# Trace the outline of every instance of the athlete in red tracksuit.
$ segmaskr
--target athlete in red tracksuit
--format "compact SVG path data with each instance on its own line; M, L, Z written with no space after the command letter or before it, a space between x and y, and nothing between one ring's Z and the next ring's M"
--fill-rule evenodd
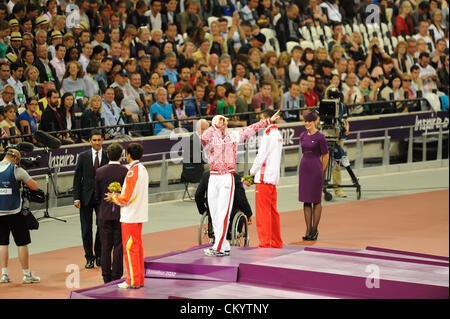
M229 255L230 249L230 245L226 238L227 230L234 198L234 177L237 155L237 149L239 144L258 132L261 129L271 124L279 118L279 111L270 118L239 130L227 130L227 118L220 115L215 116L212 121L212 126L205 130L201 136L201 141L205 148L210 169L210 177L208 187L208 204L215 237L214 247L204 250L205 254L211 256L222 256Z
M130 143L127 148L127 160L130 167L125 179L121 194L107 193L105 200L111 200L116 204L121 206L121 218L120 218L122 234L122 240L125 263L127 268L128 276L125 282L118 284L119 288L139 288L144 286L144 277L145 273L142 234L142 223L148 221L148 174L146 169L139 161L143 153L143 149L141 145L136 143Z
M283 141L282 137L275 124L271 124L266 129L261 141L259 149L250 172L254 177L254 183L256 184L255 199L255 213L258 237L259 239L259 247L268 248L283 248L280 227L280 217L277 208L277 192L276 185L278 184L280 175L280 166ZM268 109L264 114L267 119L273 114L273 110Z

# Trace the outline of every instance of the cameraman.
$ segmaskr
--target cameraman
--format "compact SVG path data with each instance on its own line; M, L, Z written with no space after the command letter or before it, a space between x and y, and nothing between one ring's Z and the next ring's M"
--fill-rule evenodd
M340 133L337 142L337 146L334 152L334 158L337 163L332 163L332 183L336 185L342 185L341 167L341 163L345 168L349 167L349 161L346 153L344 149L344 141L349 134L348 112L346 108L342 102L342 97L340 92L334 85L330 85L326 90L324 94L325 99L338 100L339 104L339 118L337 123L340 127ZM342 188L334 188L335 196L338 197L345 198L346 196Z
M19 151L15 149L9 149L4 158L0 163L0 266L2 271L0 283L10 283L7 269L8 263L8 250L10 233L12 233L15 242L18 247L18 255L23 271L23 278L22 283L33 283L40 282L40 278L33 275L29 269L29 254L27 245L31 243L30 233L26 226L24 217L22 213L22 200L19 186L19 182L23 182L26 186L32 190L39 190L38 186L35 180L33 180L25 170L18 166L21 159L21 155Z

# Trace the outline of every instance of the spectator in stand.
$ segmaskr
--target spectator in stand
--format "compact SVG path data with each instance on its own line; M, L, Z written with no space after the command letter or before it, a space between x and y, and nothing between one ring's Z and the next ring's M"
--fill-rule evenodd
M449 56L448 53L445 57L444 64L442 68L441 68L437 71L438 79L437 85L439 91L443 92L447 95L449 95Z
M38 81L39 73L39 71L34 65L27 67L24 72L25 80L23 83L24 85L24 92L27 99L33 97L39 98L43 97L42 86Z
M340 8L337 3L336 5L336 0L328 0L324 1L321 1L323 2L319 5L322 9L326 13L328 21L334 23L341 23L342 21L343 14L342 7Z
M412 16L414 27L414 31L416 32L420 32L420 23L423 21L427 22L427 28L429 23L430 18L431 20L430 13L430 6L428 1L421 1L418 6L416 10L414 10L414 11L411 16Z
M429 64L430 60L430 55L426 52L420 53L418 65L420 70L420 72L419 76L422 82L423 88L424 93L428 93L433 91L432 90L437 88L436 82L437 80L437 74L435 69Z
M253 111L258 112L265 110L266 108L270 108L272 109L274 108L273 99L271 95L271 84L272 83L263 81L260 86L260 91L253 96L252 103Z
M181 68L181 71L179 80L176 84L175 86L175 90L179 91L183 86L187 84L188 85L192 87L189 81L191 78L191 71L189 67L185 66Z
M298 109L304 106L305 99L300 97L300 85L296 82L291 82L288 91L284 93L283 98L283 110ZM294 111L284 111L282 115L284 121L289 122L295 122L300 120L300 116L301 112L299 109ZM302 77L300 80L301 81Z
M16 108L13 104L9 104L5 106L4 105L3 111L4 119L0 124L0 128L4 130L6 132L7 136L13 136L17 135L20 136L21 132L16 124L17 117ZM14 139L10 139L9 142L11 144L16 144L22 141L21 138L16 138ZM10 91L7 89L11 87L7 87L4 89Z
M399 42L395 48L393 56L392 56L394 64L394 68L397 74L400 74L409 73L411 65L410 65L408 60L406 56L407 54L407 42L403 41Z
M236 112L239 113L243 113L252 112L253 110L252 101L254 93L253 86L249 83L246 83L242 84L237 92L236 105L237 109ZM249 120L254 118L254 116L250 115L244 115L240 116L241 121L242 120L246 120L248 122Z
M418 60L417 49L417 41L415 38L411 37L407 40L407 52L406 57L408 61L411 66L415 64L416 64L417 60Z
M430 34L429 33L429 21L425 20L426 21L420 21L419 25L418 26L418 33L413 36L417 40L421 39L425 40L428 46L428 50L431 52L435 51L434 50L434 43L432 38Z
M78 61L72 61L67 64L67 68L62 82L62 91L65 93L71 93L75 96L75 100L80 99L83 104L87 104L88 100L86 96L86 90L87 92L86 84L84 80L84 73L82 67Z
M355 73L348 73L345 79L345 83L342 83L342 88L343 102L346 104L354 104L363 100L363 97L360 90L358 90L357 83L357 77Z
M70 93L65 93L61 98L61 104L58 110L63 120L63 124L64 130L68 130L77 129L76 125L74 109L75 103L74 96ZM64 144L71 144L75 143L78 139L76 134L71 132L67 132L62 134L62 140Z
M439 9L434 9L431 13L431 23L429 27L429 32L433 39L433 42L436 43L438 39L445 38L445 34L444 27L442 24L442 11Z
M194 96L193 97L194 92L192 88L188 83L181 88L180 92L184 101L184 107L185 113L187 117L194 117L199 115L197 108L196 110L196 105L195 101Z
M64 59L66 55L66 47L62 44L58 44L55 48L55 56L50 62L51 65L55 68L56 74L57 77L59 82L62 83L64 75L66 71L66 67Z
M234 77L232 80L233 87L238 91L243 84L248 83L249 83L249 81L246 77L246 65L242 62L236 62L234 65L234 70L233 75L234 73ZM251 73L250 78L254 85L255 84L256 84L255 76Z
M1 92L0 102L0 106L4 106L9 105L9 104L14 105L15 90L13 86L11 84L7 83Z
M48 104L42 114L41 120L39 124L39 129L47 132L62 131L64 128L64 120L60 113L59 114L58 109L60 102L59 98L59 94L56 90L52 89L47 92L47 96ZM63 134L57 134L56 137L63 141Z
M369 47L369 51L366 60L365 59L366 66L369 72L373 72L371 71L377 66L386 58L390 58L383 50L380 45L379 41L377 37L374 37L370 42Z
M101 116L104 121L104 126L110 126L123 125L125 124L123 118L122 113L120 107L116 104L115 99L115 92L114 88L109 87L103 92L102 107ZM124 127L118 127L106 129L105 135L105 139L111 138L115 138L115 137L125 133Z
M282 15L278 21L275 26L275 31L277 36L281 51L286 51L286 43L290 41L298 42L303 38L299 30L301 26L301 22L299 19L299 7L295 4L291 3L286 6L286 13Z
M21 81L23 74L24 69L24 65L18 62L14 62L16 63L11 64L10 68L11 70L11 76L8 80L7 82L13 86L15 90L14 103L19 109L19 113L25 109L26 99L25 94L25 90Z
M291 52L291 61L289 65L289 78L291 82L297 82L299 79L301 75L301 71L302 63L301 59L302 57L302 48L299 46L294 46L294 47Z
M37 129L38 124L37 122L37 118L35 113L38 107L38 99L35 97L31 97L27 99L26 110L19 115L16 121L16 125L20 130L21 134L34 134Z
M307 74L305 76L308 82L308 89L306 93L303 93L306 103L305 107L311 107L318 106L320 102L320 100L319 96L316 92L315 83L316 85L316 77L312 74Z
M331 56L331 52L334 46L336 45L347 48L351 45L350 42L350 37L344 33L344 28L342 24L338 23L334 24L333 27L332 31L333 31L332 37L332 41L328 43L328 49L330 53L330 57Z
M227 83L232 84L232 80L231 79L228 75L228 66L227 62L221 60L218 65L218 74L216 78L215 77L214 82L217 86L219 84L223 84Z
M416 96L418 95L418 91L422 91L423 87L421 78L420 77L420 67L416 64L412 66L410 71L412 79L411 88Z
M202 26L202 20L199 14L199 10L200 6L198 2L194 0L187 0L185 3L185 11L181 12L179 18L180 18L181 32L183 34L193 30Z
M205 64L200 64L197 71L194 74L189 81L191 85L193 87L199 84L201 84L205 86L209 86L210 85L215 86L215 82L214 81L210 76L209 69L207 65Z
M140 1L137 1L135 6L135 10L131 12L132 13L128 15L127 20L127 25L131 24L132 25L136 26L136 28L138 28L142 26L147 26L149 22L149 20L147 16L145 16L146 10L147 12L148 6L147 1L143 0L138 0Z
M400 6L399 13L395 18L393 24L392 31L392 35L397 37L398 36L403 35L409 36L413 35L414 31L413 18L412 20L413 7L409 1L403 1Z
M247 22L251 24L251 25L255 25L257 22L255 18L257 16L257 12L256 10L259 4L259 0L248 0L246 5L241 9L239 13L241 22Z
M410 74L403 74L401 78L402 83L401 90L401 94L402 98L409 99L407 98L412 99L416 98L416 96L411 88L412 78Z
M176 55L174 52L170 52L165 58L166 70L165 68L164 75L168 76L168 79L175 84L177 84L178 80L178 73L176 69Z
M156 99L155 103L151 106L150 111L152 121L159 121L174 120L174 116L173 111L171 105L167 101L167 92L165 88L159 87L155 94L155 99ZM154 129L154 135L170 135L173 131L175 129L174 122L170 121L171 122L156 123Z
M97 128L95 127L104 126L101 124L101 120L102 98L98 95L93 95L89 100L87 107L83 112L81 116L81 128L90 128L89 130L85 130L80 133L82 143L83 142L88 142L90 136L90 132L92 128Z
M48 52L46 43L41 45L36 45L36 58L33 64L38 68L39 72L39 79L41 83L52 82L59 91L61 82L59 81L54 68L49 62L48 57Z
M157 72L153 72L150 77L150 81L149 86L151 94L156 94L157 89L162 86L159 84L161 83L160 76ZM169 81L172 83L174 82Z
M446 43L445 39L439 39L436 43L436 48L434 52L430 54L430 65L436 70L438 70L443 67L445 58L446 44Z
M365 60L365 55L362 45L363 47L363 38L360 32L353 32L351 36L351 37L348 38L349 44L346 48L346 51L350 58L351 57L356 62Z

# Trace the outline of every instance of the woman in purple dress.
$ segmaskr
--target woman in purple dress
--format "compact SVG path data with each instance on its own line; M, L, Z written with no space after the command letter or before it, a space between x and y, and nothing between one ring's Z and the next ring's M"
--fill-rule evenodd
M317 129L316 124L318 117L316 111L311 111L304 116L305 125L306 131L301 133L300 138L300 143L303 155L300 163L299 174L299 201L304 203L304 212L307 229L303 240L316 240L318 236L318 225L320 220L322 208L321 204L322 194L322 190L324 175L324 171L327 165L329 157L327 143L325 136Z

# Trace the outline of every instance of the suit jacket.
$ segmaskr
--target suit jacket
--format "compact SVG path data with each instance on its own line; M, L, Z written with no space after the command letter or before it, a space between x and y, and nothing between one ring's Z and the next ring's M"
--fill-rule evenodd
M47 73L44 65L37 56L33 64L37 67L37 68L39 72L39 78L41 83L45 81L49 81ZM49 63L48 65L52 73L53 78L56 89L57 90L59 91L61 87L56 72L55 68Z
M125 178L127 174L128 170L125 166L118 164L106 164L98 169L96 173L95 180L95 192L96 202L100 202L100 212L99 219L106 220L120 220L120 206L114 204L114 209L113 204L104 200L105 194L109 192L108 187L112 182L119 182L123 186Z
M94 172L92 152L90 147L89 150L81 153L78 158L74 176L73 187L73 197L74 201L80 200L82 206L89 206L94 195L95 187L94 189L95 180L95 176ZM99 167L106 165L109 161L107 157L106 152L102 150L101 162L99 163Z

